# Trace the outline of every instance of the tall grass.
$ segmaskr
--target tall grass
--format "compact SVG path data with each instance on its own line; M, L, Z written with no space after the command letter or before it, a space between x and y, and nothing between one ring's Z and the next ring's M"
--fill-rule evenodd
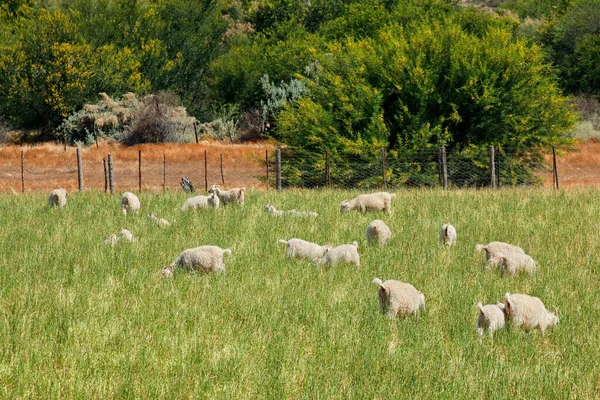
M503 398L596 397L600 389L600 301L598 292L600 213L597 191L398 191L392 214L339 213L339 202L358 193L335 191L248 192L246 207L180 213L185 193L141 194L144 213L152 211L174 223L164 231L139 216L124 218L119 211L119 197L97 193L71 194L65 210L49 210L44 194L0 196L0 396L8 398L370 398ZM560 309L561 324L546 336L509 329L480 341L475 332L476 302L498 302L505 292L531 294ZM321 270L307 262L286 259L284 248L276 239L296 237L335 245L359 240L361 268L341 265ZM379 314L374 278L406 280L426 294L427 311L416 318L393 321ZM536 276L501 277L497 271L483 271L484 255L474 253L475 244L501 240L520 245L541 264ZM173 279L162 279L157 272L176 258L183 249L209 243L233 249L222 275L201 275L177 272ZM386 248L367 248L364 234L367 224L374 218L384 219L394 234ZM262 209L269 202L281 209L318 210L319 218L270 217ZM458 228L458 245L449 251L437 245L438 228L449 220ZM137 236L137 242L108 248L101 241L126 225Z

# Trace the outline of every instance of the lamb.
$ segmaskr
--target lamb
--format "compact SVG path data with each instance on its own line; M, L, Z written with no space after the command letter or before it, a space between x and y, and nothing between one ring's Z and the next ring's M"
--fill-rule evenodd
M209 193L215 193L219 197L220 201L223 205L232 204L237 204L244 205L244 197L245 187L239 188L233 188L229 190L225 191L218 185L214 185L209 189Z
M426 311L424 294L416 289L413 285L399 281L393 280L387 280L383 282L378 277L371 281L379 286L378 294L380 310L382 314L386 314L390 317L405 317L418 314L420 310Z
M520 271L524 271L532 275L536 270L537 264L535 260L530 256L525 254L519 253L496 253L495 257L498 261L498 264L502 272L506 271L509 275L513 275Z
M294 209L292 210L283 211L281 210L277 210L273 204L267 204L265 207L265 211L270 214L274 216L282 216L286 214L291 215L299 216L316 217L318 216L318 213L309 211L298 211Z
M171 223L167 220L163 218L158 218L155 213L148 213L147 216L148 220L152 221L160 227L163 228L167 228L171 226Z
M480 301L477 305L479 310L479 314L477 322L477 332L479 336L483 335L485 329L487 329L490 336L493 336L494 332L504 327L506 318L504 303L490 304L483 306Z
M324 256L320 258L316 258L312 261L317 265L323 264L331 266L335 265L340 262L344 262L353 264L359 267L360 265L360 258L357 250L358 248L358 244L355 240L352 244L344 244L327 250Z
M456 228L449 223L445 223L442 227L439 233L439 240L440 244L443 244L450 247L456 244L457 235L456 234Z
M217 193L213 193L208 196L200 195L193 197L187 199L184 203L181 209L182 211L186 211L190 209L195 210L199 208L208 208L212 207L218 210L220 203L219 197L215 194Z
M486 252L487 268L493 267L500 264L500 260L497 256L498 253L517 253L526 254L522 248L503 242L491 242L486 245L478 244L476 246L476 251L480 252L484 249Z
M379 220L373 220L368 226L366 232L366 237L368 245L370 246L372 240L376 240L380 246L384 246L388 241L391 237L392 233L390 229L383 221Z
M376 192L378 193L366 194L362 194L351 200L345 200L341 203L340 210L342 212L354 210L364 213L367 211L384 211L391 215L391 200L396 198L396 195L385 192Z
M224 254L227 254L231 255L231 249L223 249L217 246L209 245L184 250L178 258L174 262L167 266L162 270L162 274L166 277L172 277L175 269L180 267L189 271L200 271L208 273L213 272L225 272L224 258Z
M118 241L125 240L131 242L135 241L135 237L133 235L131 231L125 228L122 228L119 233L118 237Z
M141 207L141 203L138 197L134 194L130 192L126 192L122 194L121 206L121 210L124 215L127 215L127 213L135 212L139 212Z
M315 243L310 242L297 238L293 238L286 241L282 239L277 242L287 244L286 250L286 254L288 258L305 258L310 260L314 260L316 258L322 257L326 252L332 248L332 246L327 244L322 246Z
M554 307L555 312L553 313L547 310L542 302L539 298L523 294L514 294L506 293L504 297L505 310L507 318L516 326L521 328L528 332L538 327L543 337L547 328L554 328L559 322L558 313L558 309Z
M67 201L67 191L63 188L59 188L51 191L50 196L49 194L48 202L51 207L63 208L66 205Z

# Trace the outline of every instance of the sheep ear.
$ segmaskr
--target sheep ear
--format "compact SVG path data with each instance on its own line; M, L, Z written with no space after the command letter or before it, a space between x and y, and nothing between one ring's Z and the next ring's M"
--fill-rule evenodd
M372 229L373 234L374 233L377 233L378 231L377 227L375 225Z
M477 307L482 314L483 312L483 306L481 302L478 302L477 305Z

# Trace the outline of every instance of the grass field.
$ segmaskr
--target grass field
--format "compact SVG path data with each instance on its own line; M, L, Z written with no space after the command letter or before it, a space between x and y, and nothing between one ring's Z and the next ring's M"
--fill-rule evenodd
M339 213L339 203L357 192L323 191L248 192L245 207L185 213L178 211L186 196L183 192L140 194L144 214L151 211L174 222L166 231L152 225L142 215L125 220L119 209L119 197L90 192L71 194L65 210L49 210L44 194L0 195L0 398L342 398L596 398L600 392L600 305L599 292L600 194L597 190L423 191L398 191L391 217L381 213ZM508 329L480 342L475 332L476 302L495 303L507 292L532 294L560 308L560 325L545 336ZM321 270L307 262L286 259L280 240L294 237L335 245L359 240L360 268L342 265ZM410 282L425 294L427 311L416 318L393 321L379 314L374 277ZM520 245L541 264L536 276L501 277L497 270L483 271L484 255L474 253L475 244L501 240ZM162 279L158 272L184 249L206 244L232 248L233 254L227 258L224 275L194 275L179 271L172 279ZM386 248L367 248L364 230L375 217L387 222L394 235ZM319 210L318 219L269 217L262 209L269 201L281 209ZM449 251L437 245L438 229L448 220L458 229L458 245ZM111 248L101 246L104 239L127 224L138 240Z

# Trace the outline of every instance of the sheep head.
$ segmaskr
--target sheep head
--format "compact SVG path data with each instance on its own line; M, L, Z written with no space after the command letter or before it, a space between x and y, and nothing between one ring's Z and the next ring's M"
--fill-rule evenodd
M421 309L424 311L426 311L425 302L425 298L424 294L420 291L418 291L420 303L419 301L419 309Z
M344 200L341 204L340 207L340 211L342 212L349 211L350 209L350 204L348 200Z

